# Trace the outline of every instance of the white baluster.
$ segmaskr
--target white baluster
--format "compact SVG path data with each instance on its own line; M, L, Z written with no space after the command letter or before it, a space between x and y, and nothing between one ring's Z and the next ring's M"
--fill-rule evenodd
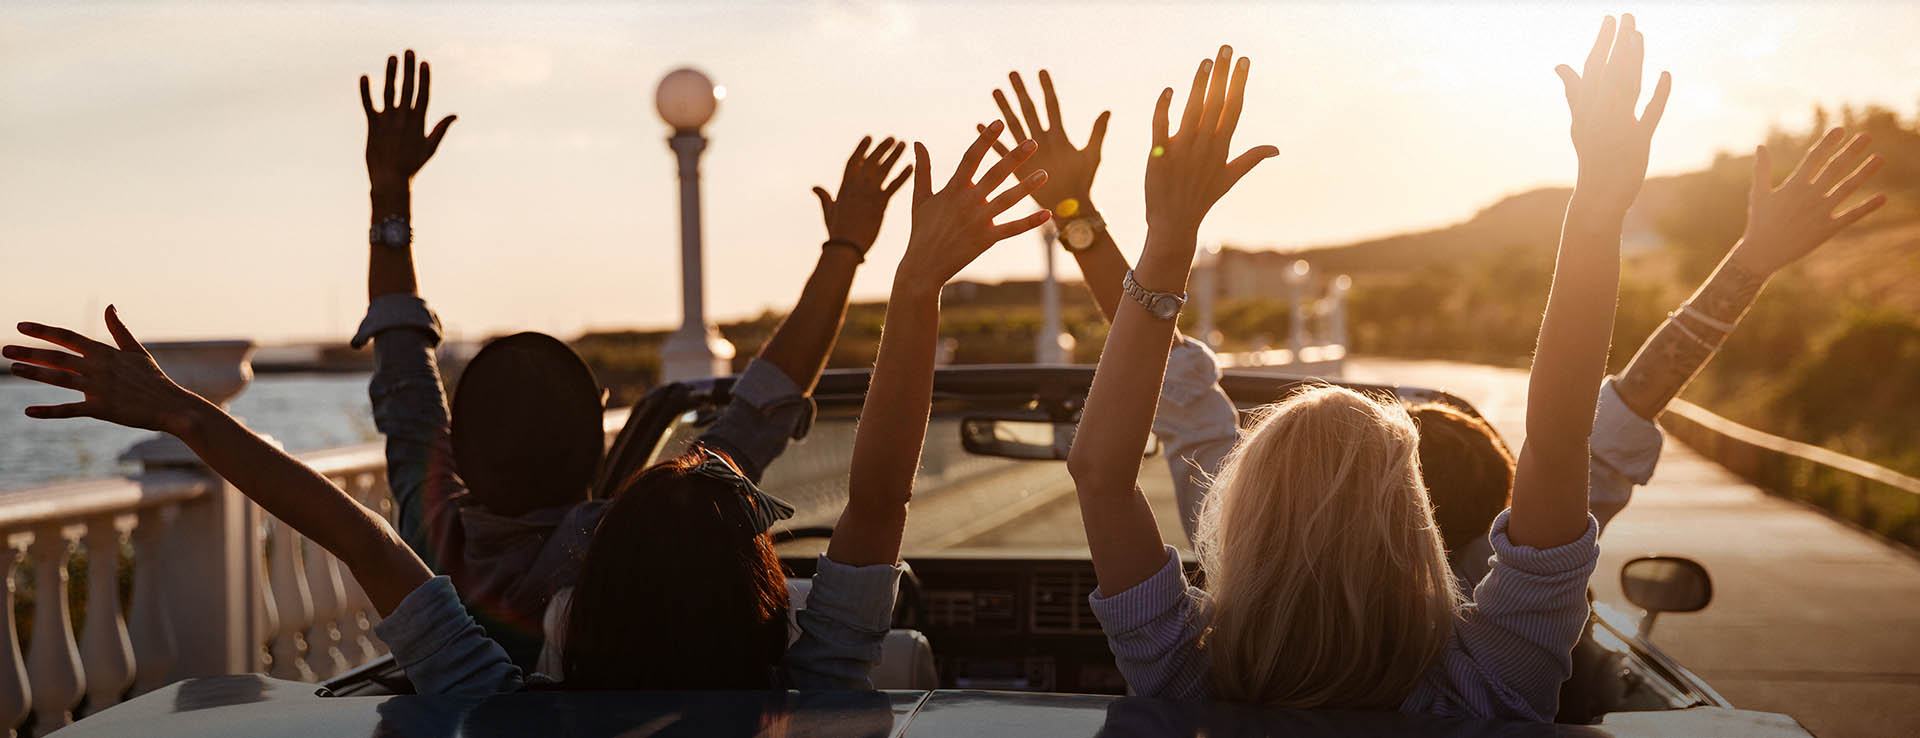
M0 681L0 736L12 737L15 729L31 710L32 691L29 684L26 665L18 646L17 624L14 618L14 594L15 588L14 567L20 552L6 536L0 534L0 583L5 584L0 590L0 636L7 640L0 646L0 674L8 678Z
M301 536L277 518L273 523L271 546L271 583L278 614L278 626L271 648L274 661L272 674L278 677L302 681L318 681L305 659L307 651L304 634L312 622L312 600L300 558Z
M135 567L135 577L131 615L131 635L136 671L133 694L142 694L165 684L177 657L175 635L163 586L167 563L161 552L166 533L172 523L176 509L170 505L162 507L151 507L140 511L132 539Z
M253 550L261 556L252 568L253 576L252 589L259 594L253 611L254 631L258 639L256 646L259 653L258 662L264 666L262 670L273 674L277 666L274 662L271 647L279 632L278 604L265 561L267 546L271 539L270 526L262 512L257 525L253 526L253 535L256 546Z
M371 615L373 611L370 601L356 579L348 573L342 577L344 599L339 623L342 653L350 667L364 665L380 654L371 637ZM377 492L375 479L381 475L377 473L360 473L347 478L351 484L343 486L357 502L370 507L369 500Z
M123 694L132 683L135 666L131 644L122 616L119 589L119 557L122 537L112 514L87 520L85 539L88 562L88 589L85 628L82 635L82 655L87 686L87 704L85 714L89 715L119 703Z
M335 557L313 542L305 540L302 552L313 608L311 625L306 634L308 649L308 663L318 677L325 679L340 673L348 667L340 648L342 633L338 626L344 611L345 594L338 562Z
M84 676L69 618L67 565L72 546L57 523L36 529L30 552L36 567L34 624L29 656L29 673L33 691L36 735L44 735L71 723L71 710L79 701L83 693Z

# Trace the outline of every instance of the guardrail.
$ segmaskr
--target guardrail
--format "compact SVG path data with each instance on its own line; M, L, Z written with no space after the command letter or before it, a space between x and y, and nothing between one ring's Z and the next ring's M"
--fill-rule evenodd
M211 472L160 454L133 477L70 483L0 495L0 567L5 579L0 628L0 735L11 735L31 718L32 735L43 735L71 723L82 704L86 715L181 678L261 671L285 678L316 682L371 661L386 651L371 629L380 616L340 561L270 517ZM393 505L386 481L383 444L373 443L302 454L303 460L368 507L391 520ZM24 660L18 646L20 628L14 617L15 566L24 554L34 573L31 642ZM77 544L86 552L85 620L77 637L70 620L68 568ZM124 558L133 571L131 606L123 608L119 588ZM610 439L625 424L628 410L608 411L604 423Z
M1809 504L1846 523L1911 548L1920 548L1920 479L1820 447L1775 436L1731 421L1692 403L1674 399L1661 418L1661 424L1672 435L1709 458L1770 493Z

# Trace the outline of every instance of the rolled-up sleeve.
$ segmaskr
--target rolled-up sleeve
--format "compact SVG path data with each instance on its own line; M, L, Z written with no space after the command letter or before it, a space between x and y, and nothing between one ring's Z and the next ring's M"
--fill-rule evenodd
M1559 688L1572 672L1571 650L1580 637L1588 616L1586 586L1598 560L1597 523L1590 517L1582 537L1557 547L1539 549L1513 544L1508 537L1509 509L1496 517L1489 536L1494 552L1489 573L1474 590L1473 601L1462 608L1455 635L1463 658L1447 658L1446 676L1471 713L1491 717L1551 722L1557 711Z
M1590 439L1590 507L1601 531L1629 503L1634 486L1648 483L1657 465L1663 446L1663 435L1655 423L1636 414L1618 394L1613 377L1603 384L1598 399L1595 422Z
M387 644L419 694L476 697L518 690L524 682L521 670L512 663L504 649L487 635L462 606L449 578L439 575L418 586L391 613L374 626L375 633Z
M804 437L814 419L814 404L796 383L775 365L755 358L732 385L731 398L713 426L701 436L701 441L727 452L746 475L758 482L768 466L783 452L790 441Z
M1133 695L1173 699L1205 699L1210 665L1197 643L1208 625L1207 594L1187 583L1177 550L1167 546L1167 562L1154 575L1124 591L1108 596L1097 589L1089 596L1090 608L1107 636L1109 647Z
M1239 433L1237 408L1219 385L1221 374L1216 355L1206 346L1194 338L1182 336L1182 340L1170 353L1152 431L1161 442L1173 483L1176 501L1183 528L1191 542L1195 533L1199 514L1213 478L1237 442Z
M883 643L889 631L901 570L897 565L848 566L821 555L804 608L795 613L801 636L789 647L784 661L793 687L801 689L872 689L871 672L881 659Z
M459 518L453 500L465 491L454 470L449 437L450 415L434 352L441 339L440 322L422 299L413 295L386 295L374 299L352 342L356 348L374 342L375 371L368 388L376 427L386 438L387 478L396 503L396 526L403 539L438 573L454 560L462 540L458 534Z

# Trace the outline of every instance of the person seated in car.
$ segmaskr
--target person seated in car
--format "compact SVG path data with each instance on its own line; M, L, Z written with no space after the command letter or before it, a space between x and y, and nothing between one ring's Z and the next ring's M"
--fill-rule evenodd
M368 128L366 155L372 201L368 312L352 342L356 348L373 341L377 367L369 386L376 426L386 436L387 478L396 502L399 534L437 572L448 574L475 616L524 668L533 669L542 646L542 618L555 592L574 583L581 554L608 501L589 498L604 452L603 393L588 366L564 342L539 333L521 333L492 341L463 369L450 413L435 359L441 324L417 291L411 248L410 181L434 153L455 118L449 115L425 133L431 78L429 64L419 62L407 51L399 96L395 98L396 58L387 60L384 109L376 111L366 77L360 81ZM699 440L732 460L754 482L792 439L804 434L812 419L811 391L839 333L853 276L878 235L886 205L909 173L886 179L906 147L889 137L870 150L871 138L862 140L847 162L837 200L818 188L829 236L796 306L733 385L733 401Z
M1468 602L1456 588L1419 471L1416 430L1402 403L1325 385L1306 389L1267 409L1230 455L1203 506L1197 542L1206 589L1188 586L1177 552L1166 545L1133 477L1153 418L1179 302L1206 212L1246 171L1278 150L1261 146L1229 162L1228 149L1240 112L1249 63L1241 59L1229 81L1230 48L1199 66L1177 134L1167 131L1172 89L1159 99L1145 181L1148 233L1141 258L1122 286L1128 294L1107 340L1069 460L1099 585L1089 600L1132 691L1145 696L1216 699L1293 708L1396 709L1415 712L1549 722L1587 615L1585 585L1597 560L1596 531L1584 488L1590 413L1602 378L1619 270L1619 239L1626 211L1644 181L1648 147L1670 87L1664 74L1643 117L1636 115L1643 43L1629 15L1618 28L1607 18L1583 75L1563 67L1582 177L1569 209L1530 384L1529 442L1521 453L1511 505L1493 524L1494 568Z
M1046 210L997 225L993 221L1046 179L1037 171L997 196L993 193L1034 148L1026 145L974 177L999 125L976 138L941 191L932 191L927 150L916 143L912 228L897 271L870 391L891 401L864 405L856 434L846 506L822 557L805 608L795 613L801 635L789 646L784 572L766 530L793 508L760 490L725 450L697 441L686 453L624 478L588 538L566 629L564 689L867 689L890 623L900 572L898 561L907 508L929 417L941 286L992 245L1043 224ZM20 333L65 347L67 351L8 345L2 351L16 376L83 392L81 402L25 409L34 418L90 417L176 435L216 472L271 514L343 561L383 618L374 628L421 694L484 695L551 682L525 673L463 607L451 578L435 574L388 523L321 475L166 376L110 306L105 315L114 346L57 327L21 322Z
M1867 155L1868 137L1863 133L1839 150L1845 131L1835 127L1810 149L1786 186L1775 189L1765 146L1757 148L1747 230L1720 266L1641 347L1623 373L1604 380L1590 442L1589 505L1601 531L1627 504L1634 486L1649 482L1664 440L1654 422L1667 404L1715 353L1771 275L1885 203L1882 196L1871 197L1837 216L1832 211L1881 166L1881 158ZM1495 517L1510 504L1515 461L1510 448L1485 420L1443 403L1422 403L1407 408L1419 434L1419 463L1451 567L1467 592L1486 574L1492 550L1487 534ZM1075 147L1062 125L1060 105L1049 72L1038 73L1046 116L1044 120L1017 71L1008 76L1021 111L1018 116L1004 91L993 93L1013 141L1035 141L1039 148L1024 168L1046 168L1050 180L1032 194L1035 202L1053 212L1062 245L1074 258L1101 314L1111 322L1122 298L1120 283L1129 266L1090 196L1110 112L1096 116L1084 147ZM1219 385L1218 360L1203 342L1176 332L1151 430L1164 448L1183 528L1191 542L1208 487L1240 436L1238 410Z

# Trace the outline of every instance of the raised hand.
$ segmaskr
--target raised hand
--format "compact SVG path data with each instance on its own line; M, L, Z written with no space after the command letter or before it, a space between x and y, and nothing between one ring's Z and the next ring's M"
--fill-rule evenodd
M84 393L82 402L25 408L26 416L43 419L90 417L132 427L180 434L196 410L206 405L204 400L170 380L121 321L114 306L106 308L105 319L117 347L93 340L68 329L27 322L18 323L19 333L64 347L73 353L8 344L0 353L14 361L10 370L15 376Z
M993 244L1044 224L1051 214L1044 210L998 225L992 220L1048 181L1047 171L1034 171L1000 194L987 198L1024 162L1033 156L1036 145L1029 140L993 164L976 182L972 176L1003 126L999 120L984 128L963 156L949 182L939 191L932 191L929 156L925 146L915 142L913 217L908 246L896 273L895 290L921 294L938 289Z
M1663 72L1641 116L1634 116L1641 90L1645 41L1631 14L1624 14L1617 27L1612 16L1605 18L1582 71L1577 74L1569 65L1559 65L1555 70L1562 79L1571 115L1571 135L1580 163L1575 195L1593 204L1624 212L1637 195L1646 176L1651 137L1663 114L1671 87L1671 75Z
M396 73L400 60L390 56L387 62L384 91L384 107L375 111L368 76L360 77L360 90L368 124L366 159L369 176L375 188L405 186L434 153L456 116L448 116L439 121L430 133L425 132L426 111L430 95L430 66L423 61L418 63L418 94L415 94L416 64L414 51L408 49L404 55L405 68L398 99L395 90Z
M1834 211L1860 188L1882 165L1885 160L1866 151L1871 139L1867 134L1858 134L1841 149L1845 131L1837 127L1827 132L1805 155L1799 165L1778 188L1772 186L1771 154L1763 144L1756 149L1747 228L1730 258L1760 276L1769 275L1816 249L1831 237L1884 205L1887 199L1880 193L1836 215Z
M1071 217L1089 204L1091 185L1100 162L1102 145L1111 111L1104 111L1094 120L1085 148L1076 148L1068 137L1060 120L1062 116L1049 72L1043 69L1038 73L1047 116L1044 124L1018 72L1010 72L1009 78L1025 118L1016 116L1005 93L997 89L992 94L1004 118L1006 128L1016 145L1032 140L1038 146L1032 157L1015 169L1015 173L1024 179L1033 172L1043 170L1049 174L1046 182L1032 193L1036 203L1061 217ZM995 151L1004 157L1011 151L996 138L993 144ZM976 130L985 131L983 125Z
M863 258L877 238L886 208L893 194L902 186L914 170L911 164L889 183L885 180L905 149L905 143L888 137L869 153L868 148L872 142L871 136L862 139L847 162L837 196L816 185L812 191L819 198L830 241L843 243L856 250Z
M1275 146L1257 146L1230 161L1226 158L1242 109L1250 61L1240 57L1230 81L1225 67L1234 60L1231 47L1222 45L1216 59L1203 60L1197 69L1177 133L1169 135L1169 113L1174 90L1167 87L1158 98L1153 121L1153 144L1145 174L1145 204L1151 244L1154 230L1185 236L1193 235L1210 208L1241 178L1262 160L1279 154Z

